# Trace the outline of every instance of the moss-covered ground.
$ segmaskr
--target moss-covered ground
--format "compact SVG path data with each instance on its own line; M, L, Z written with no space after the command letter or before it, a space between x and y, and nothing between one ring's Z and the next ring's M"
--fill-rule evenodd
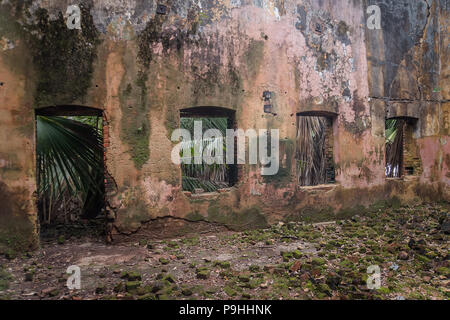
M363 213L350 219L334 223L310 224L296 222L282 223L263 230L196 235L167 240L142 240L138 242L118 245L106 245L94 239L66 239L62 241L44 242L42 249L34 253L0 257L0 297L6 299L261 299L449 299L449 236L444 230L449 217L449 204L435 204L384 209L365 217ZM81 290L69 290L66 286L67 275L66 270L69 265L78 265L81 269ZM367 284L368 275L367 268L372 265L378 265L381 271L381 286L377 289L368 289Z

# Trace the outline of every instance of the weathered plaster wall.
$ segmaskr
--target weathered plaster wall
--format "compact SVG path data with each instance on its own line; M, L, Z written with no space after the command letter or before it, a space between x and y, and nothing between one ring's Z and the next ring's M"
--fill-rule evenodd
M34 109L46 106L82 105L102 109L108 122L109 146L106 151L107 168L117 187L108 192L109 208L114 219L111 229L115 240L168 217L167 230L173 221L210 221L236 229L262 226L280 219L325 219L357 213L361 206L382 206L398 199L408 200L449 198L448 87L448 42L443 21L448 18L448 4L443 1L366 1L273 1L269 0L193 1L160 1L169 8L166 15L156 14L156 1L133 0L61 1L2 1L0 5L0 82L0 104L3 112L0 118L0 196L6 205L0 209L0 243L5 243L10 236L25 235L29 246L36 244L36 212L32 196L35 189L34 146ZM239 166L239 183L227 192L198 196L181 192L181 170L169 160L172 149L171 132L178 127L180 109L197 106L215 106L235 110L238 129L278 128L280 132L282 156L279 174L273 177L262 177L258 166ZM296 113L310 110L337 113L333 126L337 185L315 188L298 188L295 182L295 162ZM421 178L404 181L386 181L384 174L384 122L387 112L399 116L416 116L419 120L415 132L423 167ZM67 30L63 16L68 4L80 3L82 10L82 31ZM365 24L367 2L379 4L382 10L382 30L368 30ZM274 115L263 114L262 92L267 90L273 93ZM15 225L11 228L2 219Z
M397 117L407 117L416 118L417 122L413 129L423 166L416 192L423 197L429 197L439 192L449 199L449 166L446 160L449 156L449 130L448 106L449 96L448 63L449 59L448 38L449 1L415 1L365 1L369 4L378 4L382 11L382 30L367 32L367 39L370 94L372 109L386 110L386 118ZM379 115L379 123L384 122L384 118Z

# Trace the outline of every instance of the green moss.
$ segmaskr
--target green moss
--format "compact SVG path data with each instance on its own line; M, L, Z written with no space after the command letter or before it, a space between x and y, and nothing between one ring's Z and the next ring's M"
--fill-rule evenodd
M201 267L196 269L196 275L198 279L208 279L210 276L210 270L206 267Z
M37 23L28 27L27 41L30 47L38 77L35 98L36 107L71 103L76 100L81 100L86 94L88 89L91 85L91 81L93 70L93 63L97 56L97 47L100 42L99 33L94 24L93 19L90 13L91 5L80 4L81 14L81 30L67 28L66 22L61 11L56 20L50 20L47 10L40 8L36 10L35 15Z
M133 87L129 82L120 94L120 103L122 111L126 116L121 117L121 139L128 145L131 156L136 168L140 169L148 161L150 153L149 147L150 127L150 123L148 117L148 107L147 88L146 83L148 79L147 69L138 72L135 83L135 88L136 86L138 91L134 92Z
M19 8L20 4L16 4L16 7L10 4L6 3L5 4L1 4L0 9L0 37L4 37L11 40L17 40L24 36L25 31L19 21L22 15L22 8Z
M191 212L187 214L186 219L190 221L195 221L193 222L201 221L205 220L205 216L204 218L200 213L196 212Z
M139 281L128 281L127 283L126 281L125 287L127 292L133 292L138 289L141 285L141 282Z
M224 269L228 269L232 266L231 265L229 261L217 261L212 265L217 266L218 266Z
M325 264L325 260L321 258L316 257L312 259L312 264L314 265L321 266Z
M449 277L450 275L450 268L448 267L439 267L441 268L437 268L436 271L439 274Z
M122 271L121 278L123 279L127 279L129 281L139 281L143 278L141 276L138 272L134 271L130 271L128 272L124 271L123 273Z
M334 209L331 207L325 207L321 208L308 206L301 209L298 213L289 215L285 219L285 221L302 221L314 223L319 222L327 221L331 221L336 219L336 215L334 213Z
M345 219L349 219L354 216L357 215L366 215L367 211L365 207L361 205L355 205L354 207L346 208L343 209L337 212L336 217L336 219L341 220Z
M12 278L11 274L4 270L2 266L0 266L0 291L3 291L9 288L9 282Z
M386 287L379 287L381 288L377 289L378 292L382 294L388 294L390 293L390 289Z
M261 213L259 208L255 207L244 209L238 212L233 211L230 207L226 206L213 205L208 208L208 216L207 221L219 223L225 225L231 229L236 231L255 228L264 228L268 226L267 221L265 216Z
M137 229L144 221L148 221L148 207L146 203L138 198L137 197L139 188L134 190L136 191L131 191L127 196L126 206L118 210L117 216L118 216L119 227L121 231L128 232L133 231Z
M228 296L232 297L236 295L237 294L235 290L231 287L229 286L225 286L223 290Z
M36 230L32 220L33 216L28 214L27 199L28 191L23 189L13 190L9 189L7 185L0 180L0 203L2 203L2 207L0 209L0 254L9 254L15 252L32 251L38 247L38 239Z
M244 62L248 69L249 74L249 78L254 78L258 73L262 64L264 56L264 47L265 43L264 40L254 40L252 39L249 44L247 50L244 55Z
M272 184L277 187L281 187L291 182L292 180L292 173L291 175L292 164L291 159L292 161L294 155L295 145L293 141L289 139L280 139L279 144L280 156L279 154L280 162L279 161L280 166L278 172L274 175L267 175L263 176L264 183ZM286 159L286 163L283 163L282 159Z
M416 256L415 254L415 258L420 261L424 263L428 263L432 261L431 260L425 256L417 254Z

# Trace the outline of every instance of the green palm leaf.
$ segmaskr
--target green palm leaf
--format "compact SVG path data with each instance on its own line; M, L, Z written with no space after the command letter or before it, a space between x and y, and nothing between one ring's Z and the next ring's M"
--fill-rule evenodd
M95 216L103 205L102 196L104 192L103 188L103 147L101 134L97 128L85 123L62 117L37 116L37 165L38 187L38 198L47 203L55 203L66 192L75 197L79 196L84 204L83 211L86 216Z
M208 192L211 192L228 186L228 167L225 163L221 164L207 164L203 162L202 164L194 164L195 149L205 150L205 148L211 148L211 150L216 150L220 147L218 144L222 144L221 148L224 156L226 155L226 130L228 126L228 118L181 118L180 122L181 128L186 129L191 133L192 138L194 135L194 121L202 121L202 133L210 129L217 129L221 132L223 139L216 137L209 139L182 141L182 150L190 149L190 151L188 155L181 153L180 155L182 159L191 158L191 164L182 163L181 167L183 179L182 183L184 191L192 191L197 188L201 188Z
M387 177L400 177L402 174L402 165L403 143L403 129L406 122L402 119L387 119L385 128L386 150L386 167L385 169Z

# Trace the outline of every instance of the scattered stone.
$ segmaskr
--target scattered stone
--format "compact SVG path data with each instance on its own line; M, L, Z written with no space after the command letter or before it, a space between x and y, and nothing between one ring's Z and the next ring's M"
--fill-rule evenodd
M325 264L326 262L323 258L315 257L314 257L311 262L314 265L321 266Z
M29 282L33 281L34 273L35 272L27 272L25 275L25 281Z
M165 281L167 281L171 283L175 283L176 281L174 276L170 274L168 274L164 276L163 279Z
M135 290L141 286L141 282L139 281L127 281L125 285L125 288L127 292L131 292Z
M6 259L10 260L14 260L17 256L17 252L11 249L8 249L4 254L6 258Z
M441 231L445 233L446 234L450 234L450 219L448 219L442 223L441 226Z
M153 283L151 287L151 292L153 293L157 293L163 289L164 287L164 283L160 281L157 281Z
M243 282L247 282L246 283L250 281L250 277L248 275L242 274L238 276L239 281Z
M243 293L242 296L243 299L251 299L251 295L248 293Z
M122 292L126 291L125 290L124 284L121 282L118 283L114 286L113 291L117 293Z
M402 251L398 254L398 258L401 260L408 260L409 256L409 255L406 251Z
M197 278L200 279L208 279L210 276L210 272L208 268L204 267L200 268L197 268L196 273Z
M183 288L181 292L184 296L191 296L193 293L191 289L189 288Z
M228 296L232 297L236 295L236 291L232 288L229 286L225 286L223 290Z
M129 271L131 272L124 271L123 273L122 271L121 278L124 279L125 279L129 281L138 281L142 280L142 278L140 274L138 272L134 271Z
M102 294L104 293L106 288L105 289L105 285L101 284L100 285L99 284L95 290L95 293L98 294Z
M59 289L55 287L52 287L48 288L42 290L42 295L46 296L53 297L57 296L59 293Z
M302 266L302 262L300 260L296 260L298 261L295 261L293 265L291 266L289 270L292 272L298 272L296 271L300 270L301 266Z

